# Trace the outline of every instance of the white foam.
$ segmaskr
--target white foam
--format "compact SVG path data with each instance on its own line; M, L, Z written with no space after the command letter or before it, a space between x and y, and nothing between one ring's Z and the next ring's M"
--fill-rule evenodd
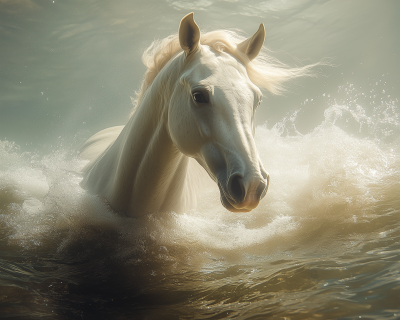
M131 254L141 240L146 238L169 251L173 247L183 247L190 251L216 253L227 256L233 253L262 254L305 241L318 231L320 237L326 237L342 228L344 224L354 226L349 229L355 232L374 214L373 206L399 192L400 162L399 145L384 145L379 139L357 137L349 134L334 124L340 117L353 115L345 109L332 106L326 110L324 122L307 134L284 135L286 123L282 122L273 127L259 126L256 131L256 141L263 164L271 176L269 191L258 207L248 214L229 212L222 207L216 187L201 195L198 209L181 215L173 213L156 214L140 219L131 219L122 217L113 212L100 197L88 194L78 186L81 179L79 171L85 163L60 150L43 157L22 153L7 142L0 142L0 204L1 212L0 219L10 231L9 240L26 247L39 246L58 239L59 250L64 250L78 238L87 233L87 226L114 232L125 241L114 254L120 257Z

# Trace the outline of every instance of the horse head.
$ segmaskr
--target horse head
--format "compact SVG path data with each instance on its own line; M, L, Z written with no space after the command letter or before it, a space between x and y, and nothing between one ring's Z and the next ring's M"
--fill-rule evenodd
M209 46L200 43L201 34L199 28L195 22L192 13L182 19L179 29L179 40L182 51L181 75L173 88L168 113L168 127L172 140L180 152L195 159L208 173L213 180L217 182L220 192L222 204L229 210L233 212L247 212L257 207L260 201L265 195L268 187L269 177L260 160L254 140L254 115L262 97L260 89L250 80L244 63L237 56L245 57L248 63L257 56L261 49L265 38L265 30L262 24L256 33L250 38L237 45L235 55L222 51L218 51Z

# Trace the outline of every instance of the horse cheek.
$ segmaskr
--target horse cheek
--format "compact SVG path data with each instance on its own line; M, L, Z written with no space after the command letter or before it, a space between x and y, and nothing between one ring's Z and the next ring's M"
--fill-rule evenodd
M199 147L197 143L198 139L198 134L196 134L197 129L190 112L185 112L182 107L173 106L169 113L168 125L170 134L172 141L181 152L186 155L190 156L196 153L196 152Z

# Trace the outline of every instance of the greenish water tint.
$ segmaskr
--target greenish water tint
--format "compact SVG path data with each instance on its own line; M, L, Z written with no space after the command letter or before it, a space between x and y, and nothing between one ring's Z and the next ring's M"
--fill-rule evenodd
M400 314L400 125L399 119L400 57L400 3L396 1L215 1L62 1L0 0L0 318L35 319L325 319L398 319ZM261 159L272 177L268 194L257 209L248 214L230 214L220 205L217 188L201 194L198 210L181 215L173 213L130 219L116 215L99 198L89 195L79 187L80 171L84 163L75 156L82 142L97 131L110 126L124 124L132 107L130 98L138 88L145 70L140 59L142 51L154 40L176 32L181 18L190 11L195 11L195 18L201 29L238 28L251 35L262 21L268 31L265 45L272 50L272 55L291 65L312 63L330 56L335 67L320 67L318 78L300 79L289 84L287 94L277 97L266 94L256 114L256 140Z

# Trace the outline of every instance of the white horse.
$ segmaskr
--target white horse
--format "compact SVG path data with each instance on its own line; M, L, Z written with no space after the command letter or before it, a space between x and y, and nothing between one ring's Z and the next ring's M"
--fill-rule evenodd
M251 38L245 39L233 32L222 30L201 34L191 12L181 20L178 34L154 43L144 53L143 60L148 68L132 115L125 126L109 128L97 133L86 142L82 150L82 156L90 161L84 169L84 178L81 184L84 188L105 198L114 210L123 212L129 216L135 217L150 213L166 211L182 212L195 204L195 186L199 171L195 169L197 162L218 185L222 204L231 212L247 212L256 208L268 189L269 177L260 160L254 141L254 113L261 100L262 94L257 85L274 93L278 92L283 81L306 74L310 66L289 69L279 65L262 52L265 32L263 23Z

